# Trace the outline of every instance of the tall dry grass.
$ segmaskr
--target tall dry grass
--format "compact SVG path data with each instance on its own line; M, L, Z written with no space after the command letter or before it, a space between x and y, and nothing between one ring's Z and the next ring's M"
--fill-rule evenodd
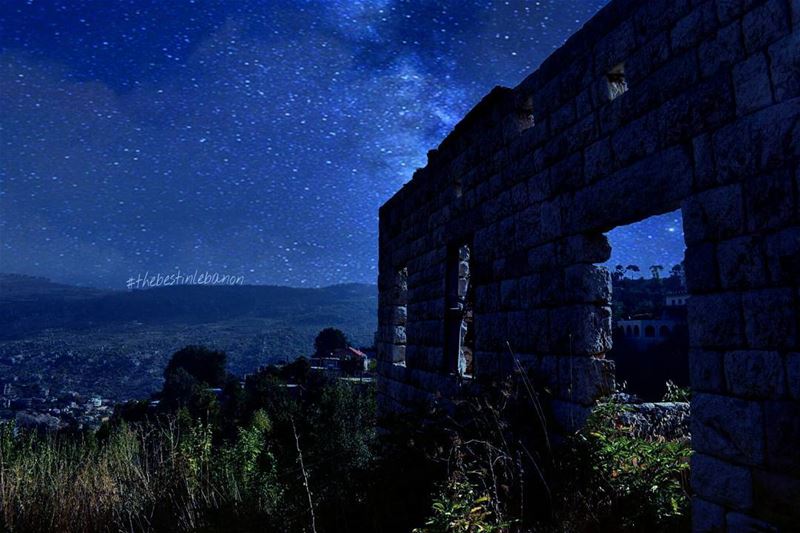
M241 431L236 441L227 445L212 447L211 427L197 423L186 427L173 421L156 426L118 426L101 442L91 435L68 437L17 433L11 425L0 426L0 530L19 531L99 532L104 531L184 531L202 529L217 529L214 521L235 520L241 515L267 514L274 510L281 493L276 481L274 461L266 446L269 422L263 417Z

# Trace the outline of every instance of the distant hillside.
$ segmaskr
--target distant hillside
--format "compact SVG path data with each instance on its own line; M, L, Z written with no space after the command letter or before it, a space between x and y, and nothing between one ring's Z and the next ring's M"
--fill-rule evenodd
M228 352L230 370L242 374L267 363L294 358L312 352L314 335L321 329L330 326L342 329L356 346L371 345L376 324L377 290L374 285L352 284L310 289L273 286L177 286L131 291L115 291L76 287L27 276L0 274L0 382L12 377L25 382L32 381L57 390L72 390L121 398L145 395L159 387L163 366L171 353L185 344L202 343Z

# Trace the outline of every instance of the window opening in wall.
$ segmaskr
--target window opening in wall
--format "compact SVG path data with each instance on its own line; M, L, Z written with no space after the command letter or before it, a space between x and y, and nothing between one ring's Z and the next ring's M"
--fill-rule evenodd
M403 268L396 273L396 277L394 289L395 297L395 305L393 309L393 330L392 361L394 365L406 366L406 333L407 311L408 273L407 268Z
M445 363L447 371L465 377L471 377L474 373L474 292L470 278L470 246L465 244L449 248L447 262L446 285L445 349Z
M613 100L625 93L628 89L627 83L625 78L624 63L621 63L609 71L606 76L608 87L609 100Z
M607 356L615 361L617 383L625 383L624 391L647 401L660 401L666 393L666 382L670 381L681 387L688 387L688 330L686 308L687 295L683 267L684 242L682 232L682 218L680 210L648 218L636 223L615 228L607 234L612 249L611 258L604 266L610 270L612 281L612 321L613 339L612 348Z

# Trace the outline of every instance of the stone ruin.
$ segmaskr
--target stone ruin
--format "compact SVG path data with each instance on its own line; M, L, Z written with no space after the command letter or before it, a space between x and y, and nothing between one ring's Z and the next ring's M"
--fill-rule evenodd
M466 115L415 174L380 210L379 313L379 409L384 413L403 411L453 396L469 382L511 371L516 359L555 394L549 408L563 431L577 428L596 399L614 389L613 363L603 358L611 344L610 273L596 265L610 258L605 231L681 208L686 245L685 267L689 294L693 515L694 531L790 530L800 524L800 221L798 197L800 177L800 2L796 0L613 0L515 89L496 87Z

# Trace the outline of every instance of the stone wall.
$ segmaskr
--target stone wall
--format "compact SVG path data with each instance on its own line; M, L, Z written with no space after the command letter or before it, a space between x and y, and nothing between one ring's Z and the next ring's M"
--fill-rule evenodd
M800 312L800 213L798 208L800 125L800 0L613 0L515 89L495 87L453 130L406 185L380 209L379 407L385 412L404 410L452 396L467 382L511 370L514 356L554 392L552 411L563 429L580 425L595 399L613 388L613 364L604 358L611 342L609 272L594 265L606 261L610 253L605 231L681 207L685 233L691 355L694 526L696 531L741 531L771 524L790 529L800 522ZM470 246L470 281L474 288L474 376L460 376L446 343L448 251L465 243Z

